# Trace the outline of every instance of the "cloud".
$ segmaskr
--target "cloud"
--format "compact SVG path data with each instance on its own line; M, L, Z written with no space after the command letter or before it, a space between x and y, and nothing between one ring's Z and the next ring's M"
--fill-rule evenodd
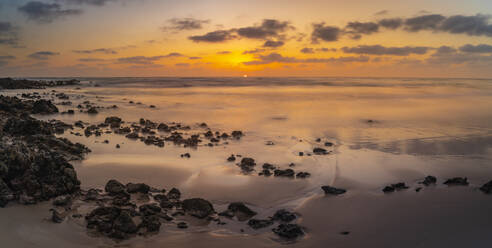
M257 48L255 49L243 51L242 55L243 54L255 54L260 53L265 51L265 49Z
M218 30L216 31L210 32L203 35L192 36L188 37L191 40L195 42L219 43L234 39L236 36L229 30Z
M317 58L313 58L301 59L293 57L286 57L278 53L273 53L266 55L261 55L257 56L257 60L249 61L242 63L245 65L262 65L274 63L340 63L361 62L367 62L371 59L366 56L351 56L347 57Z
M117 61L118 63L129 64L149 65L154 64L154 62L164 58L164 56L153 56L149 57L145 56L131 56L133 57L128 57L118 58Z
M188 59L193 60L203 59L201 58L203 57L191 56L193 57L188 57Z
M330 42L337 41L340 37L342 32L340 28L333 26L325 26L325 23L317 23L313 24L313 31L311 35L312 44L313 43L318 43L320 39L321 40L323 41Z
M188 63L176 63L175 66L182 67L188 67L191 65Z
M4 66L8 64L9 62L10 61L15 59L17 57L8 55L3 55L1 56L0 57L0 66Z
M284 42L283 41L279 41L267 40L263 45L263 47L276 48L280 47L284 45Z
M446 18L439 27L439 31L443 31L455 34L466 34L472 36L479 36L483 35L487 36L492 37L492 26L489 22L490 16L478 15L472 16L468 16L457 15Z
M440 23L446 19L447 18L442 15L438 14L433 14L429 15L424 15L411 18L405 20L404 25L406 30L411 32L415 32L423 30L435 30L439 28Z
M52 22L57 19L67 16L74 15L82 14L82 10L78 9L63 9L60 5L56 3L50 4L37 1L31 1L18 8L18 11L26 15L28 19L36 21L40 23L48 23Z
M9 22L0 22L0 45L6 45L14 47L18 47L19 45L18 30L19 29L15 27Z
M483 44L476 45L467 44L467 45L462 46L458 49L462 52L471 53L492 53L492 47L491 45Z
M418 55L426 54L430 47L412 47L408 46L402 47L386 47L379 45L361 45L356 47L342 47L342 51L346 53L360 54L379 55L388 55L403 56L407 56L411 54L420 54Z
M220 51L215 54L217 54L222 55L229 54L232 52L228 51Z
M160 60L164 58L178 57L182 57L185 56L180 53L173 52L166 55L154 56L139 56L125 57L119 58L115 61L119 62L117 63L128 64L151 65L155 64L153 63Z
M457 51L456 49L448 46L442 46L438 48L437 47L436 52L432 55L435 56L449 54L456 53Z
M179 31L196 30L202 29L204 24L206 24L210 23L210 20L203 20L192 18L173 18L168 20L169 26L165 26L161 28L164 31L169 31L169 30L177 32Z
M30 57L28 58L39 60L47 60L52 57L55 56L60 55L60 53L53 52L49 51L40 51L38 52L33 53L27 56Z
M383 27L389 29L393 29L391 30L397 29L401 27L403 23L403 19L399 18L388 18L380 20L379 20L378 24Z
M324 48L316 48L316 51L325 52L335 52L338 50L335 48L326 48L322 47Z
M118 0L56 0L59 2L64 2L70 4L71 4L84 5L82 4L89 5L102 6L106 4L107 3L116 1Z
M261 39L276 38L283 39L283 33L290 29L294 29L294 27L290 25L290 23L286 21L281 21L273 19L264 19L260 25L253 26L240 28L236 30L237 34L242 37L253 39Z
M362 34L368 35L370 34L377 33L379 30L379 26L377 23L371 22L349 22L346 26L344 32L348 34L350 34L352 39L360 39Z
M389 11L387 10L382 10L377 12L373 15L385 15L389 13Z
M84 50L73 50L74 53L83 54L92 54L96 53L109 54L115 54L119 53L115 50L110 48L98 48L100 49Z
M101 62L106 61L105 59L95 58L82 58L78 59L78 61L83 62Z
M301 53L309 54L313 54L314 53L314 49L313 48L309 48L307 47L300 50Z
M429 64L435 64L456 65L468 64L473 65L483 65L492 66L492 55L484 55L473 53L451 53L447 54L435 54L427 59L426 62Z

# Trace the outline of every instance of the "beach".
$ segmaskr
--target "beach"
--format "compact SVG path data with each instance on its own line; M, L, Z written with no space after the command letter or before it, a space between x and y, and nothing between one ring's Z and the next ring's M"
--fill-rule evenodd
M10 247L162 247L224 247L232 245L240 247L275 247L281 245L296 247L463 247L487 247L490 243L492 197L478 189L492 179L492 115L490 111L492 90L490 80L471 79L363 78L80 78L81 84L42 89L1 90L1 95L16 96L34 91L55 103L61 113L31 116L43 121L55 119L71 125L81 120L85 127L105 122L107 117L117 117L123 120L122 126L138 125L142 119L171 126L179 124L184 136L200 132L202 141L192 148L165 139L163 145L151 144L113 132L87 136L82 128L74 127L57 136L87 146L91 151L81 160L71 162L77 174L82 191L94 188L103 190L108 180L115 179L122 183L143 183L159 189L179 188L182 199L201 198L208 200L218 213L227 209L230 203L241 202L257 213L254 218L266 219L282 208L297 214L294 223L302 227L304 234L296 239L283 239L270 230L279 224L254 230L245 221L221 217L222 225L187 216L176 217L189 225L186 229L177 228L175 222L163 222L159 232L117 241L88 233L84 218L66 217L62 223L51 223L50 201L26 206L11 202L0 211L0 239ZM294 169L296 177L258 175L266 162L281 170ZM238 139L230 137L208 142L205 134L207 129L228 134L240 130L243 135ZM444 184L445 180L461 176L469 181L468 186L452 186ZM382 191L383 187L403 181L408 188L388 193ZM336 195L325 194L321 186L329 186L347 190L344 194ZM256 164L250 172L239 164L241 158L253 158ZM85 108L76 108L88 101L97 108L97 114L89 114ZM437 178L436 183L428 186L421 183L429 174ZM80 202L80 213L88 213L91 209ZM232 162L227 160L233 153L238 160ZM299 171L310 173L305 178L298 175ZM157 130L156 136L169 134ZM315 152L316 147L326 151L319 153ZM74 109L74 114L62 113ZM60 98L59 93L69 96Z

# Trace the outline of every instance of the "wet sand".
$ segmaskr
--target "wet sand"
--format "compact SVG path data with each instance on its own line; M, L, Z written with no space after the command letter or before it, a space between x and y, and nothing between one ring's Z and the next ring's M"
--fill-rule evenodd
M99 137L78 137L67 132L62 136L86 145L93 151L84 161L73 163L84 188L101 187L111 178L124 182L144 182L154 187L165 188L178 187L184 194L183 198L202 197L211 201L218 210L224 210L229 202L244 201L263 217L271 216L277 209L284 208L298 212L301 217L295 222L306 228L306 236L294 242L287 242L291 247L463 247L485 247L490 244L492 197L476 189L492 179L492 116L489 109L492 105L491 88L481 82L469 82L465 85L443 84L408 87L383 81L378 87L349 86L345 87L286 85L233 87L229 85L176 88L158 87L148 88L145 83L106 85L100 81L101 87L84 86L79 91L74 87L56 88L70 96L73 106L87 100L102 106L118 105L118 109L105 109L93 116L82 113L38 117L44 119L58 119L71 124L78 120L94 124L102 122L106 116L118 116L129 123L144 118L157 122L179 122L196 127L201 121L220 131L242 130L246 135L239 141L230 141L228 145L212 147L200 146L196 149L179 147L167 142L164 148L155 147L114 134L104 134ZM195 225L184 231L164 224L159 234L147 237L139 237L118 243L108 239L88 236L84 224L70 219L59 225L48 222L50 203L44 203L34 206L11 205L0 211L0 239L11 247L51 247L56 244L67 247L224 247L232 245L242 247L275 247L286 242L280 239L267 228L256 231L241 223L232 221L225 226ZM295 163L294 171L309 171L313 175L307 179L268 178L242 174L237 166L225 160L231 153L253 157L259 166L267 162L286 168ZM325 140L334 143L333 154L321 156L298 156L298 151L309 152L315 147L322 147ZM458 176L467 177L471 184L467 187L449 187L442 184L445 179ZM338 197L325 196L321 188L322 184L348 189L347 193ZM410 186L408 190L385 194L380 190L386 185L401 181ZM419 183L427 174L438 177L437 185L414 192ZM192 154L189 159L179 157L186 152ZM17 90L7 92L13 94L30 91ZM276 145L266 146L266 141L273 141ZM62 111L74 107L58 106ZM347 230L349 235L340 235Z

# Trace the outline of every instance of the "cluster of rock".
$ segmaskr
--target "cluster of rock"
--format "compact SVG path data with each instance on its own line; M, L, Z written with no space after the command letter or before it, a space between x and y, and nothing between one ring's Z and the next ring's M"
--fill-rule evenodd
M0 78L0 89L42 89L48 87L63 86L76 85L80 83L79 81L74 79L70 80L56 81L46 81L34 80L20 79L4 78Z
M449 178L442 183L449 186L468 186L469 184L467 177L453 177L455 178ZM396 191L404 190L410 188L403 181L398 183L392 184L386 186L381 190L385 193L390 193ZM427 186L435 185L437 182L437 178L429 175L425 177L423 181L418 183L422 185ZM479 188L483 192L488 194L492 193L492 181L490 181ZM423 187L416 187L415 190L417 192L421 191Z
M15 97L0 96L0 207L5 207L9 201L16 201L22 204L32 204L52 198L60 195L78 192L80 183L73 167L69 162L70 160L81 159L90 150L80 144L75 144L66 139L57 138L53 135L61 128L59 123L49 123L32 118L29 114L51 114L59 111L51 102L46 100L29 101L23 101Z
M269 163L264 163L261 170L258 174L259 176L263 176L267 177L272 176L279 177L292 178L296 177L297 178L308 178L311 174L308 172L300 172L296 173L293 169L289 168L285 169L281 169ZM255 170L256 163L254 159L249 157L243 157L240 162L236 164L241 170L245 174L249 174ZM243 156L236 154L237 155L231 154L227 159L228 162L232 162L236 161L236 158L240 158ZM292 162L288 167L293 167L296 165Z

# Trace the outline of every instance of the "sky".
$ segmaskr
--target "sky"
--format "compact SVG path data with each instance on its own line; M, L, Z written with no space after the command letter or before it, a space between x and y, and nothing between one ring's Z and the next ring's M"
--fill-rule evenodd
M0 77L109 77L178 76L182 77L247 76L271 76L308 77L331 76L373 77L447 77L492 78L492 1L478 0L342 0L254 0L244 1L222 0L0 0Z

